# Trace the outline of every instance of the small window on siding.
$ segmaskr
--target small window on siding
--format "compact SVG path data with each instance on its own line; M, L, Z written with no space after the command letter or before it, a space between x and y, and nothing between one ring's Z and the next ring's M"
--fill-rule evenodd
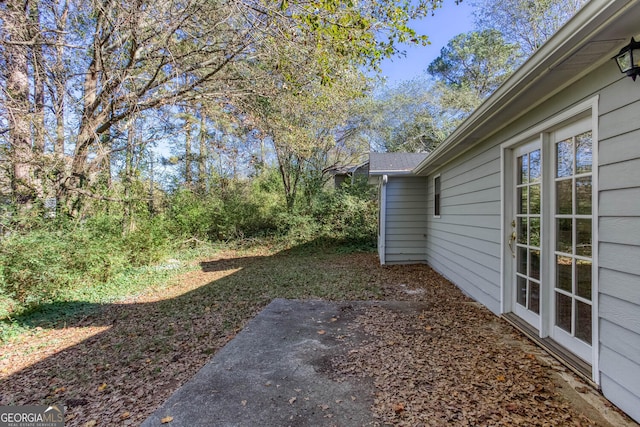
M441 203L440 205L441 195L441 184L440 175L438 175L434 177L434 214L435 218L440 216L440 211Z

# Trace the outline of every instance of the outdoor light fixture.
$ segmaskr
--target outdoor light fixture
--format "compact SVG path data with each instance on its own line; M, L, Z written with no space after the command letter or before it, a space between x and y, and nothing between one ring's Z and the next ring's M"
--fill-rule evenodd
M621 72L632 78L635 82L637 76L640 75L640 42L636 42L632 36L630 43L622 49L620 51L614 58Z

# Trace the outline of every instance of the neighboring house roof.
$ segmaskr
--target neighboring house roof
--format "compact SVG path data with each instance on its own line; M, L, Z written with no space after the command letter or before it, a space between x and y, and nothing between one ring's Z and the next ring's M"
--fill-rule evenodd
M638 30L637 16L640 12L640 2L624 0L591 0L583 8L537 51L479 107L442 143L413 170L417 174L426 174L489 137L595 69L609 61L612 74L620 72L612 59Z
M344 165L334 166L326 170L331 175L342 175L353 174L359 171L359 170L367 167L369 163L368 161L362 163L354 165Z
M370 164L369 173L371 175L398 174L408 174L412 172L414 168L420 164L428 155L428 153L378 153L370 152L369 157Z

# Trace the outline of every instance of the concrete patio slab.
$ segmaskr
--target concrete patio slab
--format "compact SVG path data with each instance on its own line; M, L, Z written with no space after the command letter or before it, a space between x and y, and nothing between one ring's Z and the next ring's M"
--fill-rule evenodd
M413 302L351 302L301 301L276 299L260 313L230 342L223 348L186 384L177 391L142 424L146 427L163 425L178 426L362 426L375 424L371 409L374 388L370 381L339 381L331 379L327 367L328 359L348 351L345 341L353 342L366 336L348 324L360 310L376 305L398 310L419 312L426 304Z

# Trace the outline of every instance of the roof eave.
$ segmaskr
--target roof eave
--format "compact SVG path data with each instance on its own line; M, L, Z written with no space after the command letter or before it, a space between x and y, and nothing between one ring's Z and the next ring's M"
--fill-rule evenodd
M510 100L514 99L520 94L546 79L551 71L576 52L589 41L589 35L593 34L635 2L632 0L593 0L588 3L535 53L462 123L425 159L414 168L413 174L423 174L427 168L445 157L455 148L468 138L483 124L490 120L498 113L503 111L509 107ZM525 111L513 111L511 122L586 74L610 59L609 57L602 57L588 68L566 80L562 86L556 86L548 95ZM474 146L492 134L488 134L471 142ZM502 126L509 124L503 121ZM495 129L495 134L501 127Z
M407 175L412 175L415 173L411 170L384 170L382 171L371 171L370 170L369 175L373 176L394 175L392 176Z

